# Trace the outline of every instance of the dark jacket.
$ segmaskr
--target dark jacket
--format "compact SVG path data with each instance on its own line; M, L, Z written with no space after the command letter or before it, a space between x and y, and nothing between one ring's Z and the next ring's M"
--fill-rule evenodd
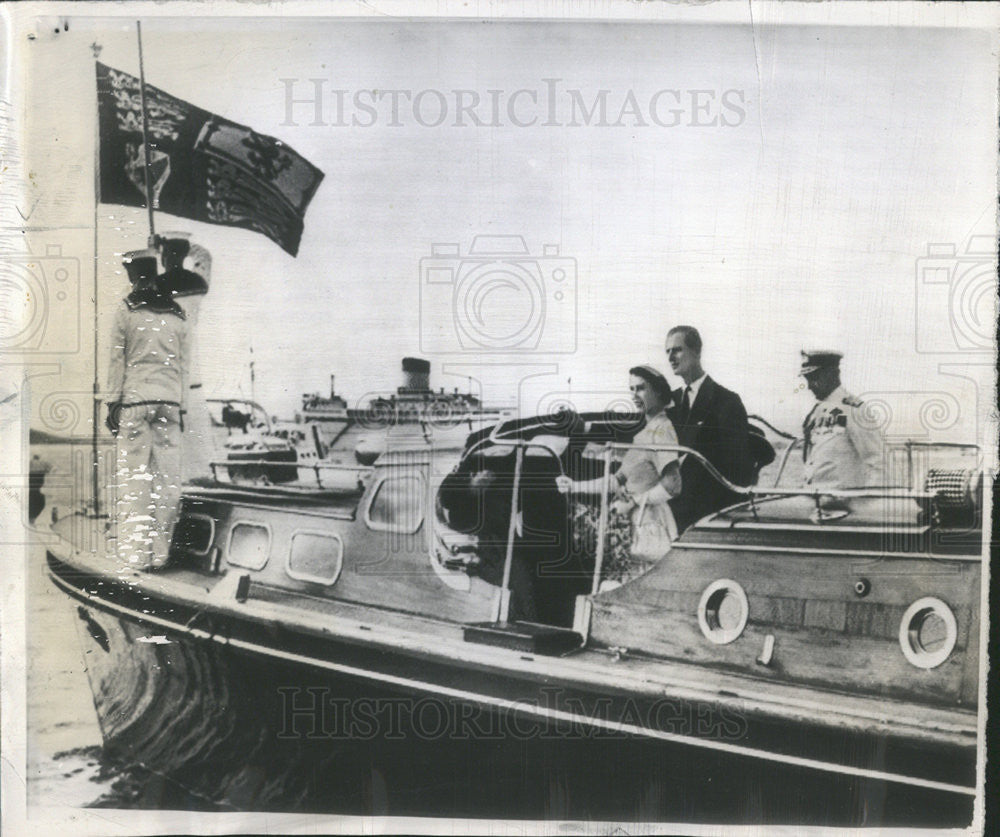
M693 449L705 456L728 480L739 485L747 485L753 481L753 467L749 450L747 414L739 395L717 384L711 377L705 377L689 415L683 416L683 389L674 390L674 406L667 410L677 432L680 444ZM681 466L682 489L680 495L670 502L679 530L683 530L702 517L740 500L741 496L728 491L712 477L694 457L687 456Z

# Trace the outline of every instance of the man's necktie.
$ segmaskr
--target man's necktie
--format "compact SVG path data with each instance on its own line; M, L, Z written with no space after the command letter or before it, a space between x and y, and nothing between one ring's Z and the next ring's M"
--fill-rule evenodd
M690 416L691 406L691 387L689 385L685 387L682 403L682 423L686 424Z

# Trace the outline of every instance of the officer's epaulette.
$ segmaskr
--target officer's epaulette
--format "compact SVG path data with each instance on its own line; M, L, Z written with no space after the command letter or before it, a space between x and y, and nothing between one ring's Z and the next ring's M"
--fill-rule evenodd
M855 396L847 396L842 399L842 403L845 405L856 408L863 406L863 401Z

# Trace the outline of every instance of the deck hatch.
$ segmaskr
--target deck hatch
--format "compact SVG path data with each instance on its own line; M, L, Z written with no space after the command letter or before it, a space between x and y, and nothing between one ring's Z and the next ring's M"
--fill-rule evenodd
M343 566L343 541L337 533L304 530L295 532L291 537L285 572L293 579L322 584L328 586L333 585L339 577Z
M265 524L257 522L252 523L241 521L235 523L231 528L227 550L226 559L229 564L252 570L261 570L267 563L270 551L271 533L270 528Z

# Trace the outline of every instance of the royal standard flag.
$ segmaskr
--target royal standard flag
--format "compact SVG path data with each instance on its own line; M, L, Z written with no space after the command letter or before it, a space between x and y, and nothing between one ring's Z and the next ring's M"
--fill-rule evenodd
M324 175L319 169L282 142L194 106L147 84L145 88L150 156L150 189L153 209L198 221L245 228L266 235L294 257L298 250L307 208ZM144 166L140 82L136 77L97 63L100 147L100 202L140 207L147 206Z

